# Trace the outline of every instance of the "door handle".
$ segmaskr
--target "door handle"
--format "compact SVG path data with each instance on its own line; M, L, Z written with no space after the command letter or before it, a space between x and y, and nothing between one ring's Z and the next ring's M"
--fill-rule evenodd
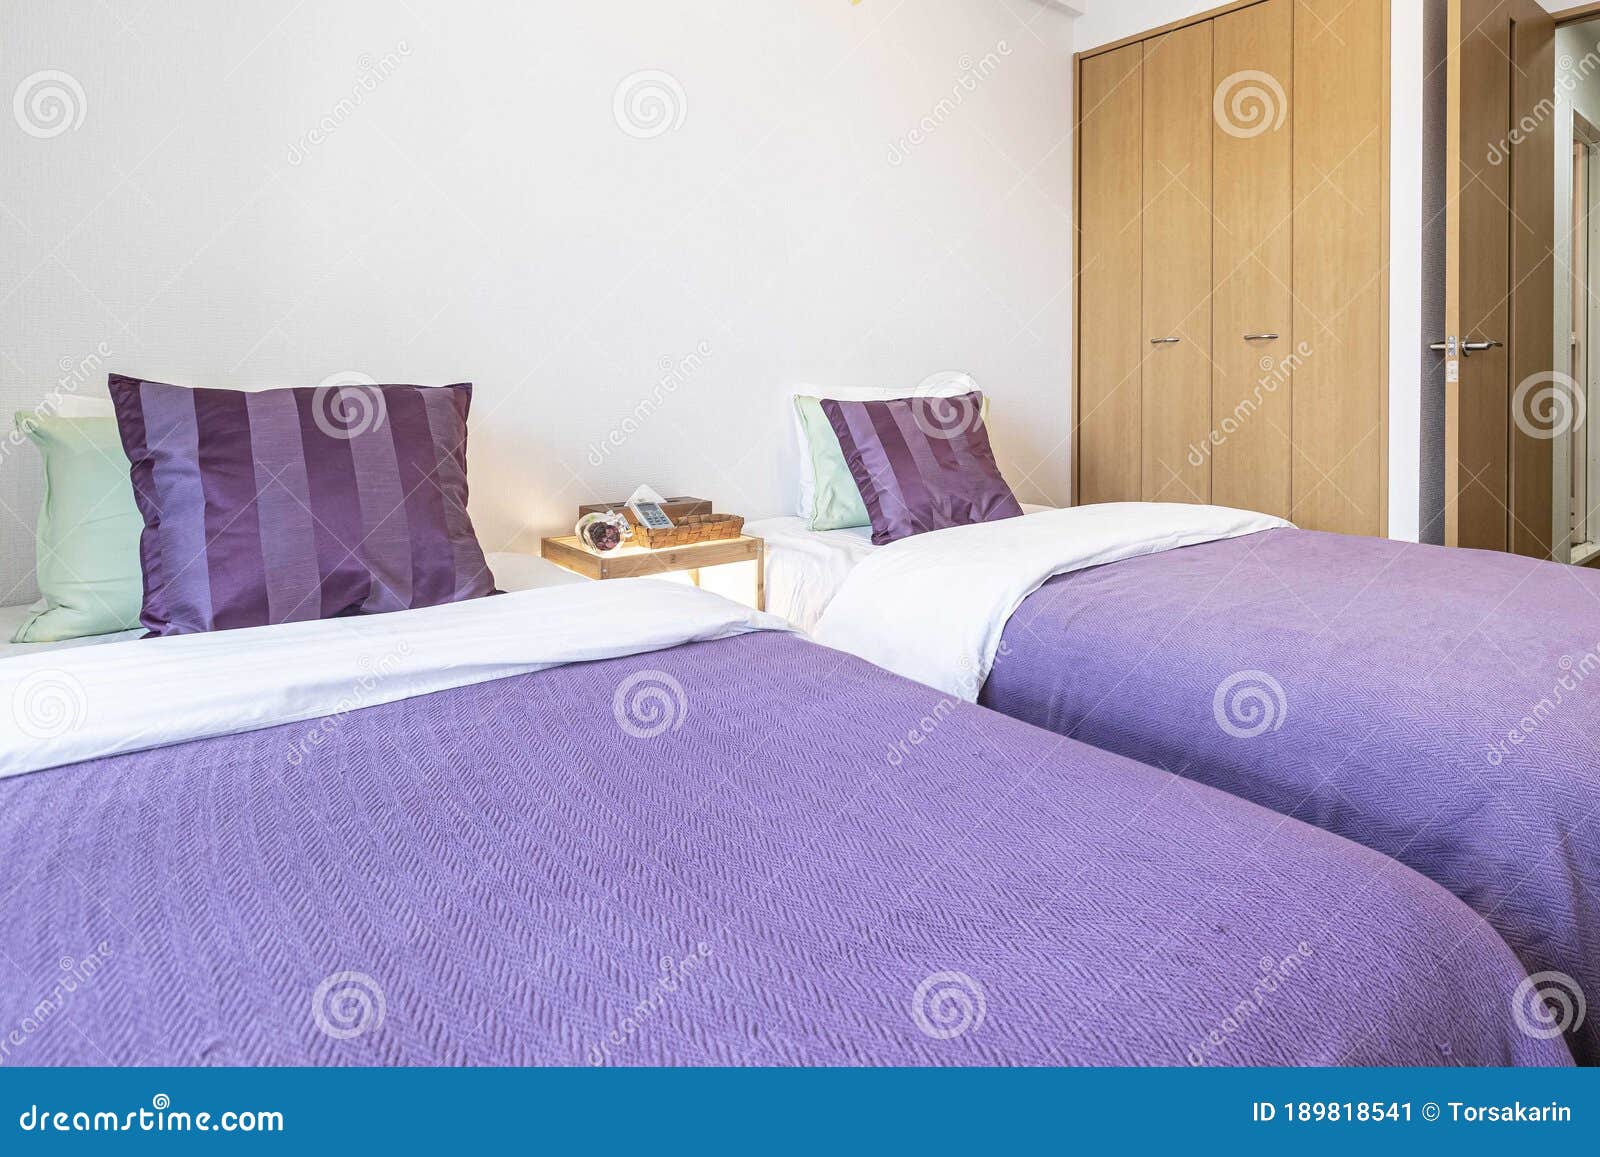
M1502 348L1504 343L1500 341L1490 339L1481 341L1468 341L1460 343L1461 356L1466 357L1472 352L1481 352L1494 348ZM1444 341L1430 343L1429 347L1430 351L1448 353L1451 347L1451 343Z
M1280 335L1276 333L1248 333L1243 335L1243 340L1248 341L1274 341L1279 339Z
M1181 339L1178 337L1174 337L1150 338L1150 344L1154 345L1159 344L1178 343Z

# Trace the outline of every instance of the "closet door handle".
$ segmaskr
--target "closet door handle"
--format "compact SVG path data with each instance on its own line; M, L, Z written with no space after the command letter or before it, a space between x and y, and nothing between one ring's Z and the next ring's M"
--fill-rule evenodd
M1276 333L1248 333L1243 335L1243 340L1250 341L1272 341L1279 340L1280 335Z
M1468 357L1473 352L1482 352L1495 348L1503 348L1503 341L1489 339L1480 341L1466 341L1460 343L1461 356ZM1450 338L1446 341L1430 343L1429 349L1435 352L1443 352L1448 355L1450 347Z
M1178 337L1174 337L1150 338L1150 344L1154 345L1159 344L1178 343L1181 339Z

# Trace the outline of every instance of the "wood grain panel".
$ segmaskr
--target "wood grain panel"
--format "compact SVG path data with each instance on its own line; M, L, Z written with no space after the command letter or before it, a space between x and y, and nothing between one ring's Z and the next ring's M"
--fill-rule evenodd
M1136 500L1140 494L1140 370L1142 355L1141 302L1141 233L1142 46L1138 44L1082 61L1079 82L1078 297L1077 500L1081 503Z
M1212 492L1215 503L1288 517L1291 503L1291 397L1294 367L1292 270L1293 204L1292 144L1293 0L1271 0L1216 18L1214 25L1214 181L1212 386L1214 437L1206 449L1212 459ZM1278 334L1277 339L1246 339L1259 334Z
M603 554L591 549L576 536L545 537L540 544L542 557L574 572L596 580L658 576L677 572L762 559L765 540L749 536L655 549L625 546Z
M1452 118L1447 196L1447 280L1453 291L1446 298L1447 328L1464 342L1485 339L1507 342L1509 326L1511 167L1503 162L1510 125L1510 26L1501 0L1464 0L1450 9L1460 47L1453 57ZM1498 348L1459 358L1457 382L1447 381L1446 543L1501 551L1508 548L1510 373L1509 349Z
M1294 449L1291 519L1307 528L1372 535L1385 534L1386 399L1385 312L1386 148L1386 12L1383 0L1297 0L1294 16L1293 101L1294 235L1293 239L1294 339L1304 353L1295 370L1291 407Z
M1548 381L1553 359L1550 340L1554 314L1554 210L1555 118L1540 111L1555 88L1554 21L1532 0L1511 0L1511 54L1516 66L1511 69L1512 124L1532 127L1518 136L1511 150L1511 330L1508 340L1512 397L1532 398L1531 391L1516 392L1521 382ZM1510 428L1510 550L1542 559L1552 557L1558 541L1565 547L1571 528L1554 526L1554 438L1538 436L1550 432L1544 423L1513 421Z
M1142 371L1142 496L1149 501L1208 502L1211 494L1209 457L1196 464L1190 451L1207 440L1211 429L1212 151L1212 23L1207 21L1144 42L1143 159L1143 314L1146 343ZM1179 339L1151 345L1151 339Z

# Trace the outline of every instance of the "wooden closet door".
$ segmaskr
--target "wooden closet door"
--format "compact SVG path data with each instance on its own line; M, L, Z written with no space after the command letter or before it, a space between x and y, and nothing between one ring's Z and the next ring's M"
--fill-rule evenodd
M1458 277L1457 328L1445 327L1468 341L1486 336L1503 344L1457 361L1459 381L1445 386L1457 422L1446 421L1446 545L1504 551L1508 548L1510 388L1508 355L1505 344L1510 326L1512 168L1502 158L1512 97L1510 69L1500 62L1511 59L1511 29L1506 18L1497 19L1498 0L1471 0L1461 12L1460 70L1474 82L1461 86L1462 145L1456 149L1460 174L1448 183L1450 223L1470 245L1468 277Z
M1079 380L1077 445L1078 503L1130 501L1140 498L1140 369L1143 351L1141 316L1141 126L1143 45L1137 44L1083 60L1080 73L1080 107L1078 330Z
M1212 493L1215 503L1288 517L1291 503L1291 395L1294 367L1292 267L1293 208L1292 135L1289 119L1293 62L1293 0L1272 0L1218 17L1214 22L1213 111L1214 187L1212 382L1213 441L1206 449L1212 460Z
M1295 343L1306 351L1295 371L1292 401L1294 454L1291 519L1305 528L1380 536L1386 531L1386 366L1384 352L1386 296L1386 8L1384 0L1296 0L1292 108L1295 195L1293 271Z
M1555 118L1545 115L1555 76L1555 28L1550 14L1533 0L1458 0L1449 8L1445 264L1445 337L1460 342L1445 361L1445 543L1550 558L1556 542L1565 543L1568 528L1554 528L1554 448L1577 413L1563 364L1558 375L1549 338L1553 322Z
M1143 82L1143 313L1145 340L1142 374L1142 497L1148 501L1209 502L1211 491L1210 459L1203 453L1211 425L1212 159L1212 20L1144 41Z

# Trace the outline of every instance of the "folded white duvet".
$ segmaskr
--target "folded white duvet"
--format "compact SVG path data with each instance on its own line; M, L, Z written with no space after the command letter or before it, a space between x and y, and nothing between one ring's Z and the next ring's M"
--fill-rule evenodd
M1007 621L1023 600L1052 576L1126 559L1292 525L1273 516L1221 507L1154 503L1113 503L1045 511L1005 520L944 529L907 538L872 552L852 572L816 625L816 640L968 701L975 701L992 666Z
M0 661L0 777L101 757L295 722L574 662L620 657L762 630L789 630L781 620L688 586L648 578L551 587L387 614L120 642L74 650L25 655Z

